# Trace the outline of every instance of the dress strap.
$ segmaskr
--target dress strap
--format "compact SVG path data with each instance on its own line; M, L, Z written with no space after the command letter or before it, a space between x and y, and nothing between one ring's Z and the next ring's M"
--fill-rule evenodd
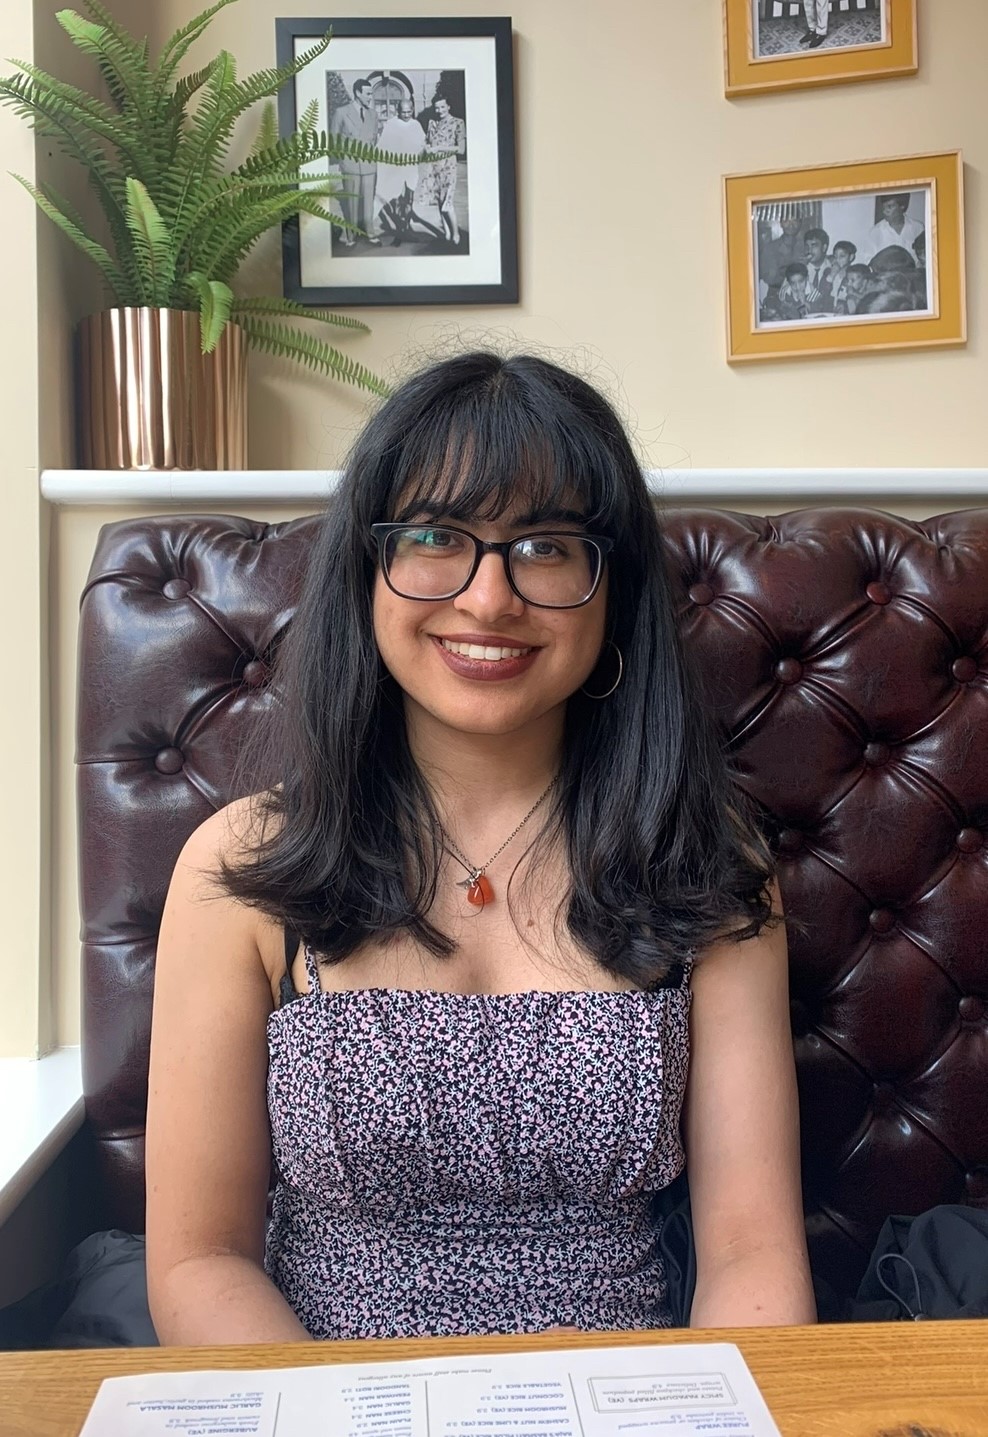
M308 943L305 943L303 947L304 962L309 986L309 992L318 993L321 988L318 959Z
M282 1007L292 1000L302 996L296 989L292 975L292 968L302 939L300 934L286 926L284 932L285 972L281 980L280 989ZM310 992L318 992L321 987L318 972L318 960L308 944L304 942L303 947L304 963Z

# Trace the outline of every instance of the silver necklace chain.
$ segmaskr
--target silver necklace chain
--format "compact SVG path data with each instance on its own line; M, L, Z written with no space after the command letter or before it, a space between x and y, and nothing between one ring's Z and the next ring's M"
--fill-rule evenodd
M445 846L449 852L465 869L470 876L468 880L460 882L457 886L468 887L478 879L504 850L533 816L547 798L558 781L558 775L553 779L521 821L490 858L481 866L476 868L458 851L446 832L440 824L440 830Z

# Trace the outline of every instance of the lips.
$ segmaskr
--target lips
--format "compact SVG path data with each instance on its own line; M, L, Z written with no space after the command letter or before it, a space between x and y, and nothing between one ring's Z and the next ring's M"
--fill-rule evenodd
M481 681L503 681L515 678L526 672L536 660L540 650L536 647L526 647L506 642L494 642L487 636L458 636L453 639L432 635L431 639L442 661L451 672L463 678Z

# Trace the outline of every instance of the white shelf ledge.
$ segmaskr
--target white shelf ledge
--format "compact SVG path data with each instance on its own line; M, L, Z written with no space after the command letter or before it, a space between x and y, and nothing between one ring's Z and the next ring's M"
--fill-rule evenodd
M948 509L950 500L958 498L988 503L988 468L905 468L695 469L646 470L649 489L664 498L676 502L751 500L782 498L808 503L818 499L843 499L852 504L906 498L929 500L935 508ZM71 506L176 506L214 502L227 509L240 503L324 503L340 479L338 470L146 471L48 470L41 472L41 493L52 504Z
M4 1222L82 1124L84 1115L79 1047L65 1047L39 1059L0 1059L0 1110L4 1115L0 1130L0 1223Z

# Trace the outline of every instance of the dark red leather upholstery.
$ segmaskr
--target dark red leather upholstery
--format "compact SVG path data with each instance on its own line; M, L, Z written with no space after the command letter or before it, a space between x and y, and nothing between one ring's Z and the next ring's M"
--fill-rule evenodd
M792 1013L801 1092L807 1221L816 1265L845 1291L854 1281L887 1213L915 1213L944 1201L988 1204L988 509L947 514L917 525L877 511L821 508L766 519L714 510L674 510L665 516L666 548L682 601L682 627L725 727L742 782L767 810L787 911L806 926L792 931ZM155 940L172 864L191 829L229 798L231 765L240 734L266 700L267 666L292 609L315 519L268 526L238 518L170 516L121 522L103 529L82 606L78 756L83 923L84 1069L88 1113L101 1153L112 1222L140 1231L143 1224L143 1130Z

